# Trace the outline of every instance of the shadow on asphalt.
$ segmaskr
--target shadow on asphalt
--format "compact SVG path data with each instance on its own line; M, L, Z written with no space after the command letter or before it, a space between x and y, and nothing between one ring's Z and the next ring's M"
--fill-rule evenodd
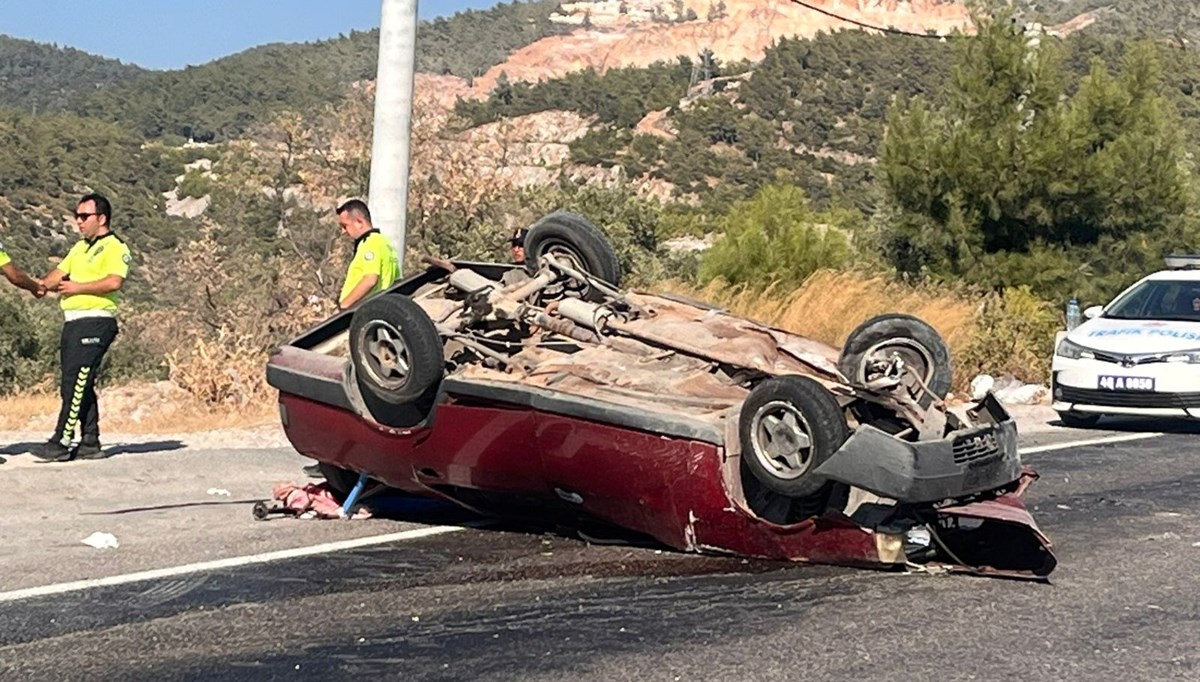
M45 441L40 441L38 442L22 442L10 444L0 448L0 455L15 455L30 453L30 449L44 442Z
M120 455L129 454L144 454L177 450L181 449L185 447L182 441L178 440L166 440L162 441L157 441L141 443L125 443L104 447L105 458L109 458Z
M79 516L106 516L175 509L211 506L244 505L256 503L258 500L252 499L248 500L232 500L212 501L194 502L137 507L96 512L81 512Z
M1087 428L1073 429L1082 433L1098 431L1105 431L1125 433L1156 432L1178 434L1200 434L1200 421L1196 420L1164 418L1117 417L1102 417L1096 425ZM1059 420L1055 419L1044 423L1048 425L1070 429Z
M184 443L179 440L166 440L141 443L124 443L103 447L103 457L95 459L105 459L126 454L144 454L177 450L184 448ZM0 455L18 455L30 453L31 449L45 443L45 441L37 441L35 442L19 442L0 447Z

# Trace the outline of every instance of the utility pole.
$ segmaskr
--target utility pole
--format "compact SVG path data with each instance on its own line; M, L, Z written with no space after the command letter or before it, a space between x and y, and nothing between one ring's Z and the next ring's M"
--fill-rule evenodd
M374 226L393 243L402 260L404 256L410 161L410 143L418 2L414 0L382 0L379 51L377 71L371 164L368 198Z

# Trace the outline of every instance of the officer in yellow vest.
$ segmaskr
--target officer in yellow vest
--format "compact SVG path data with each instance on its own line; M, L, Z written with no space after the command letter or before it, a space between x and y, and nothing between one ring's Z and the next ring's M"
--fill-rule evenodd
M6 252L3 243L0 243L0 271L10 283L29 292L39 298L45 295L45 289L39 281L33 278L16 266Z
M372 227L371 218L368 207L363 201L355 199L345 202L336 210L342 232L355 242L354 253L339 298L338 309L347 310L373 295L391 286L400 276L400 262L394 247L389 240Z
M61 388L62 403L55 432L48 442L35 449L33 454L49 461L102 458L99 430L99 417L95 388L101 360L119 332L116 317L120 291L128 274L131 257L128 247L111 229L111 204L102 194L92 193L81 198L75 212L75 221L82 238L43 280L46 290L58 292L65 320L61 338L62 377ZM76 430L81 427L81 439L77 448L70 449Z
M336 211L341 231L355 243L354 251L339 298L338 310L346 310L389 287L400 278L401 270L399 258L391 242L372 226L369 208L365 202L355 199L344 202ZM304 472L313 477L323 477L318 464L304 466Z

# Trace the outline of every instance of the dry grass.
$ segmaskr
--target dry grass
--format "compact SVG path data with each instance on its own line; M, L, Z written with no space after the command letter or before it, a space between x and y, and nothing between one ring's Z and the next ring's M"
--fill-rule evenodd
M960 294L949 293L925 286L911 286L895 282L876 275L822 270L813 274L796 290L789 292L771 286L764 290L728 286L718 281L698 289L675 283L670 288L678 293L717 303L735 313L840 347L853 329L868 318L887 312L896 312L914 315L928 322L946 339L954 356L964 351L975 341L979 303Z
M163 391L154 384L130 384L102 390L100 400L102 431L108 432L155 434L177 434L219 429L245 428L274 423L279 419L275 400L265 400L242 406L205 406L191 396L178 391ZM58 395L46 394L0 397L0 431L39 431L48 435L53 430L60 403Z
M8 431L45 428L53 429L60 402L58 396L35 394L0 397L0 430Z
M267 385L265 375L268 354L263 348L263 343L249 334L236 334L222 327L214 340L197 339L187 348L174 350L167 354L170 379L177 385L201 403L219 409L224 408L241 409L268 401L274 390Z

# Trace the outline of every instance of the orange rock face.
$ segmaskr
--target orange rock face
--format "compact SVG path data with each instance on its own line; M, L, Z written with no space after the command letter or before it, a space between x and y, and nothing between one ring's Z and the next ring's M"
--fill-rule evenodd
M475 82L471 94L481 98L491 91L502 72L511 80L534 81L554 78L590 67L602 72L610 68L647 65L682 55L694 58L708 48L722 61L759 60L770 45L782 37L810 37L818 32L854 28L851 24L785 0L723 0L724 9L718 9L718 0L633 0L565 4L553 20L580 27L568 35L548 37L515 51L505 63L495 66ZM804 0L808 4L866 24L923 33L930 30L942 34L971 27L967 7L952 0Z

